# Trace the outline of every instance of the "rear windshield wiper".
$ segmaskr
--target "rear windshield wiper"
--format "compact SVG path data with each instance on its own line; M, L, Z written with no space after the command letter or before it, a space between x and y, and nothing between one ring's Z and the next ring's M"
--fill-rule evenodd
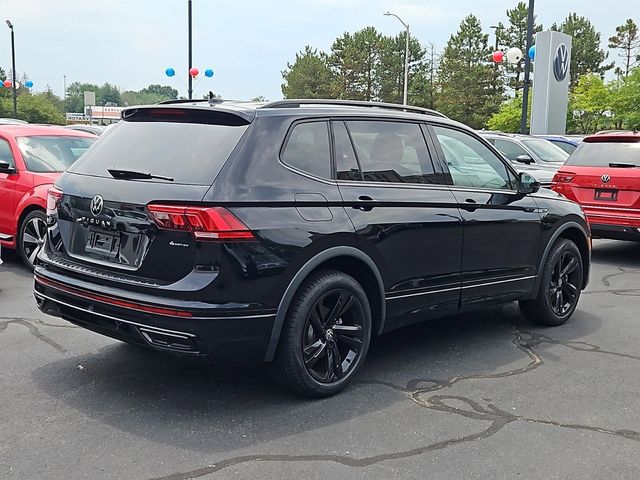
M111 176L117 179L122 179L126 180L131 179L160 179L169 181L173 182L175 178L166 176L156 175L149 173L128 170L118 169L107 169Z
M613 167L626 168L633 168L638 166L632 163L618 162L611 162L610 164L609 162L609 167L615 168Z

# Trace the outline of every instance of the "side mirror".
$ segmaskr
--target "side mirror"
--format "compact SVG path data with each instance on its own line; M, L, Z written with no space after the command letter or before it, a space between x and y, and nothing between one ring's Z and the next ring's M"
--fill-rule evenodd
M4 160L0 160L0 173L11 174L15 173L16 169L10 165L10 163Z
M524 154L516 157L516 161L520 163L529 164L533 163L533 159L528 155Z
M518 177L518 193L525 195L535 193L540 189L540 182L531 175L525 172L521 172Z

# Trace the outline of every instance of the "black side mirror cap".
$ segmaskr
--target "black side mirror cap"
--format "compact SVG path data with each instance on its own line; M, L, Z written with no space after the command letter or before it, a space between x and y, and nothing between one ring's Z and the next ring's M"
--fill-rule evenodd
M15 173L16 169L7 162L8 161L0 160L0 173L11 174Z
M531 175L525 172L521 172L518 176L518 193L523 194L523 195L536 193L540 188L540 182Z
M520 163L529 164L533 163L533 159L528 155L520 155L516 157L516 161Z

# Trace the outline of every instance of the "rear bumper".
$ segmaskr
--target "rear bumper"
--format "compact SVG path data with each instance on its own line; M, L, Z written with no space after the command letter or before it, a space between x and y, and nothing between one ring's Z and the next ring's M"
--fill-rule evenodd
M169 306L159 296L154 304L139 302L124 290L115 295L112 288L107 294L96 285L88 285L71 277L65 278L58 274L51 275L42 267L36 267L34 294L38 307L45 313L62 318L74 324L98 333L127 342L140 344L159 350L189 355L206 357L210 359L238 363L258 363L264 360L275 318L275 312L256 311L239 314L217 310L198 310L178 309L173 301ZM139 308L134 308L137 301Z
M636 241L640 241L640 226L634 227L619 225L603 224L591 223L590 226L593 238L601 238L619 240Z

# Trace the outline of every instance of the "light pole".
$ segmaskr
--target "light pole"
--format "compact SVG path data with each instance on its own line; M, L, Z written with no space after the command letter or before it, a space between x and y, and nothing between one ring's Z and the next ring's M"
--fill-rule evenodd
M193 79L191 74L192 62L192 0L188 0L188 73L188 99L192 99L193 90L192 85L192 81Z
M523 90L523 101L520 126L520 133L527 134L528 105L528 101L530 85L530 79L531 61L529 53L532 43L534 16L534 0L529 0L527 23L527 32L526 47L524 56L525 60Z
M409 46L410 30L409 25L402 20L399 16L391 12L387 12L383 14L386 16L393 16L397 18L402 24L406 29L405 55L404 74L403 104L406 105L408 104L408 75L409 53Z
M15 54L14 29L13 24L8 20L6 20L6 24L7 24L11 31L11 37L12 59L12 81L13 95L14 113L17 118L17 98L16 77Z
M67 96L66 77L66 75L63 75L63 99L64 110L65 116L66 117L67 111L67 107L66 102ZM65 117L65 119L66 122L66 118Z

